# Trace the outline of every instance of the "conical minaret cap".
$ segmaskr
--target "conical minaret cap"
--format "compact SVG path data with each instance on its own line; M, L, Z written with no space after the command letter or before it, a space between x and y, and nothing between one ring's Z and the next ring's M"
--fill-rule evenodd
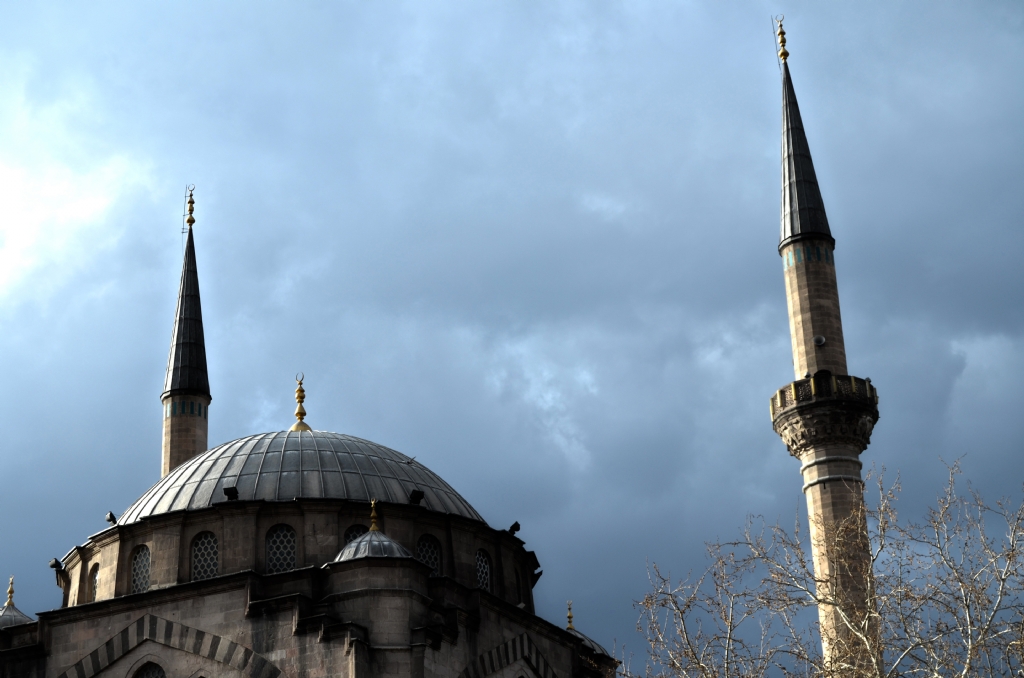
M194 201L190 190L188 201L187 237L176 311L164 388L162 397L173 395L197 395L210 396L198 276L192 226L195 220L193 216Z
M783 105L782 110L782 185L780 250L791 242L810 237L823 238L834 243L825 210L791 78L787 59L782 60ZM783 37L781 51L788 57Z

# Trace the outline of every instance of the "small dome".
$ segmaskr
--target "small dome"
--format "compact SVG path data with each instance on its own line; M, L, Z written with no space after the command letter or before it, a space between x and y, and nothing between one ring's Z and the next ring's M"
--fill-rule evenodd
M412 554L401 545L380 531L372 530L357 538L347 544L335 559L335 562L345 562L358 559L372 557L395 558L411 558Z
M607 656L611 656L602 646L592 639L584 634L573 628L574 629L568 629L568 632L580 639L586 647L595 653Z
M2 628L32 622L33 620L15 607L12 602L9 602L0 609L0 628Z
M295 499L322 498L367 501L374 497L384 502L407 504L414 489L422 491L421 505L430 510L484 522L473 507L439 476L414 459L392 449L354 437L330 432L302 430L258 434L223 444L199 455L170 472L124 512L118 524L130 524L148 516L186 509L202 509L225 500L224 487L236 487L239 500L291 501Z
M3 628L32 622L33 620L15 607L13 602L14 592L14 577L11 575L9 586L7 590L7 598L6 602L0 610L0 628Z

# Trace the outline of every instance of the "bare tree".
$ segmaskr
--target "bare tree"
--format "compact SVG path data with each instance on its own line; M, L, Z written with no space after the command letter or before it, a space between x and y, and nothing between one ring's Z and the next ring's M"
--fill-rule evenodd
M792 530L750 519L738 540L707 545L709 565L703 573L676 584L656 566L650 567L651 590L638 605L641 612L638 628L648 642L647 678L756 678L764 676L840 676L852 678L1024 676L1024 503L1004 500L989 505L975 492L958 493L959 465L950 466L948 483L922 521L901 523L895 507L900 483L885 487L879 475L875 505L834 529L819 531L833 536L828 551L839 559L854 546L870 542L871 573L851 571L838 561L831 579L816 579L808 543L798 525ZM832 638L821 638L817 610L829 610L840 622ZM832 644L825 663L822 642ZM635 676L628 667L620 670L628 678Z

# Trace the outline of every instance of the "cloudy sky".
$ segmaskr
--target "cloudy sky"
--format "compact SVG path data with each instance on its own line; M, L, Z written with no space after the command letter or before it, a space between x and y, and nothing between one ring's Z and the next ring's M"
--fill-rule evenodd
M19 608L33 613L60 605L48 562L105 527L104 513L119 513L159 478L161 393L180 265L183 186L196 184L196 236L212 393L210 444L290 425L295 372L305 371L311 425L364 437L416 456L459 490L497 528L517 521L545 571L535 591L540 614L562 624L566 598L574 599L577 626L603 643L638 648L634 627L650 561L680 576L702 564L704 541L733 536L747 513L790 521L803 510L798 467L771 429L766 401L792 374L782 272L778 253L780 87L770 16L785 12L791 67L833 232L851 372L874 379L883 413L865 459L903 477L905 514L919 515L942 483L942 460L963 456L967 477L989 496L1019 493L1024 476L1024 125L1024 5L1014 2L663 2L457 2L138 4L5 3L0 31L0 543L0 575L17 575Z

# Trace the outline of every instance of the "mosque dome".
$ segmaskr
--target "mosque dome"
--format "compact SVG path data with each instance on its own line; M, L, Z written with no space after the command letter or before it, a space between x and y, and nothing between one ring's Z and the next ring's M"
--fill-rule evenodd
M368 532L349 542L336 558L334 562L345 562L365 558L411 558L413 554L379 530L376 506L376 500L371 500L371 526Z
M588 636L571 627L568 632L581 640L584 646L592 652L609 657L611 657L610 653L602 646Z
M347 544L337 557L334 562L345 562L358 559L372 557L399 558L411 558L413 554L379 530L371 530Z
M419 504L429 510L484 522L479 513L439 476L414 459L384 446L348 435L312 430L293 430L253 435L220 445L201 454L174 469L127 509L118 522L124 526L147 517L176 511L206 508L227 499L225 487L240 500L289 501L297 499L341 499L367 502L374 498L384 502L407 504L415 491L423 492Z
M0 608L0 628L22 624L34 621L30 617L19 610L11 603Z
M578 639L587 650L595 654L610 658L612 657L605 648L588 636L575 629L573 622L572 601L568 601L568 608L567 619L568 623L566 629L569 633Z
M33 621L29 616L23 613L14 606L13 598L14 590L14 579L12 575L7 592L7 601L0 609L0 628L4 628L21 624L29 623Z

